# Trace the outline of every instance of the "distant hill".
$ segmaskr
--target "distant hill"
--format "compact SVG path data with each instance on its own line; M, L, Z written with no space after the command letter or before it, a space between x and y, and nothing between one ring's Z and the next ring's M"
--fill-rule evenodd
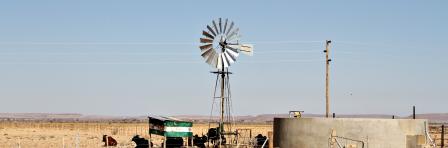
M429 122L436 123L448 123L448 113L430 113L426 114L416 114L416 118L423 119L427 119L431 121ZM408 116L411 117L413 116Z
M0 121L15 121L19 120L28 121L34 121L67 122L147 122L147 116L113 116L91 115L85 115L73 113L54 114L48 113L0 113ZM260 114L262 115L248 116L238 116L234 117L235 121L242 123L261 123L272 122L274 118L286 118L290 116L287 114ZM432 123L448 123L448 113L430 113L426 114L417 114L415 118L422 119L428 119ZM219 119L217 116L213 116L210 120L210 116L198 115L178 115L174 116L170 116L182 120L197 122L203 122L216 121ZM344 114L340 115L336 115L337 118L375 118L388 119L392 118L392 115L382 114ZM304 114L303 117L324 117L324 115L318 114ZM396 119L412 118L412 116L407 116L401 117L399 116L395 116Z
M0 113L0 121L38 121L59 122L142 122L146 120L146 117L136 117L118 116L114 116L92 115L85 115L73 113L51 114L53 113Z
M26 118L31 119L48 118L78 118L82 116L81 114L65 113L67 114L59 114L41 113L0 113L0 118Z
M262 115L250 116L239 116L235 117L235 120L239 122L272 122L274 117L275 118L287 118L290 116L287 114L260 114ZM416 114L416 118L419 119L427 119L431 122L436 123L448 123L448 113L431 113L429 114ZM336 115L336 118L370 118L387 119L391 119L393 115L381 114L344 114L340 115ZM178 116L174 116L175 118L192 121L205 122L209 121L210 117L211 116L204 116L196 115L198 116L190 115L180 115ZM324 117L324 115L320 114L304 114L301 116L306 117ZM408 119L413 117L411 116L407 116L403 117L399 116L395 116L396 119ZM219 119L216 117L211 118L215 120Z

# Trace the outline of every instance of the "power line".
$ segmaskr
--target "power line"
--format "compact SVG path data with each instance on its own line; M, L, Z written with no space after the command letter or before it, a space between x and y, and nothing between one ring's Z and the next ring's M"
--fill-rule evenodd
M115 52L111 51L95 52L78 52L74 51L60 52L52 52L38 51L31 52L23 51L25 52L20 52L14 51L16 52L0 52L0 55L6 55L27 54L35 54L62 55L90 55L95 54L116 55L197 55L197 53L187 52L135 52L129 51ZM259 51L255 53L260 54L273 54L292 53L315 53L320 51L318 50L274 50L272 51Z
M0 45L200 45L200 43L198 42L124 42L118 41L116 42L0 42ZM288 44L309 43L319 43L322 41L297 41L292 40L290 41L249 41L245 43L254 44Z
M54 61L56 62L0 62L0 64L4 65L13 64L22 64L26 65L30 64L30 65L34 64L39 65L49 65L56 64L54 65L63 64L72 65L70 64L77 65L89 64L96 65L129 65L127 64L134 65L141 65L162 64L183 64L200 63L204 63L201 61L157 61L137 62L60 62ZM315 59L317 60L280 60L260 61L246 61L242 63L253 64L257 64L264 63L268 64L273 63L307 63L320 62L323 60L319 60Z

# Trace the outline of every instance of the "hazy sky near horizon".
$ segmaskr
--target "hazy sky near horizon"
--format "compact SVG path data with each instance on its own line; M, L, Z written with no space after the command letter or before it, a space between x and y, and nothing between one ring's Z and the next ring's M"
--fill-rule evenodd
M331 111L340 114L384 114L409 115L413 105L417 105L417 113L448 112L446 95L448 79L447 37L448 16L447 1L254 1L112 1L108 0L56 1L3 1L0 8L0 112L76 113L110 115L144 115L148 114L165 115L196 114L209 115L215 76L208 72L214 70L202 60L198 46L201 33L212 20L220 17L232 19L242 34L241 42L255 44L255 52L253 57L241 55L230 69L234 73L230 79L234 112L240 115L272 113L286 113L290 110L303 110L307 113L325 113L325 62L323 50L325 39L332 39L331 52Z

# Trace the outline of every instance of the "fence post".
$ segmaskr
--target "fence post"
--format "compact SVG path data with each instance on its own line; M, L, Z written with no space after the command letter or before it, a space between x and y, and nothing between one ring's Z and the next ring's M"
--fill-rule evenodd
M445 147L444 146L444 134L445 136L444 129L444 124L442 124L441 138L441 148Z
M79 131L78 131L76 136L75 139L75 148L79 148Z
M413 106L413 119L416 119L415 110L415 106Z
M108 142L108 136L106 134L105 138L106 136L106 148L108 148L109 147Z
M272 131L268 131L268 140L269 138L268 148L274 148L273 145L273 132Z
M163 148L166 148L167 147L166 144L167 137L165 136L164 135ZM221 144L220 143L220 145L221 145Z
M63 135L62 140L62 147L65 148L65 140Z
M22 148L21 147L20 137L18 140L18 148Z

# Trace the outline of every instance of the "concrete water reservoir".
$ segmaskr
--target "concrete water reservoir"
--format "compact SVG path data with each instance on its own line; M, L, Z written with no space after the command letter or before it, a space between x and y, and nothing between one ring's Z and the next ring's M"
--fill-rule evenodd
M274 118L274 147L287 148L323 148L332 147L336 148L340 147L353 148L416 148L428 147L430 141L427 132L427 120L423 119L380 119L358 118Z

